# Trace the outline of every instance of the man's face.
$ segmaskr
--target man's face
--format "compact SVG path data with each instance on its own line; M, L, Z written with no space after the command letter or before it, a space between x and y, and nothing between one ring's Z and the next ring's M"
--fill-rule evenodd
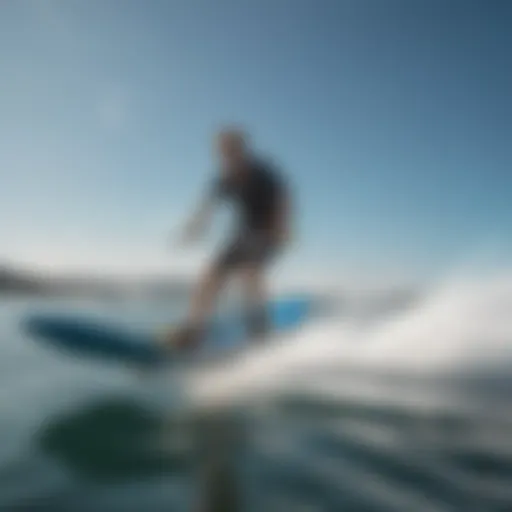
M224 168L228 171L232 170L235 171L245 159L245 145L242 136L238 134L228 133L223 133L218 137L217 148L218 153Z

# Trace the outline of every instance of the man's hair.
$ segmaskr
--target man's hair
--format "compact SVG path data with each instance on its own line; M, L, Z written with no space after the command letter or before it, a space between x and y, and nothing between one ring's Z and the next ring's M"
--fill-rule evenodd
M228 126L219 130L218 135L218 140L230 140L238 144L242 147L246 147L248 144L248 136L246 131L240 127L234 126Z

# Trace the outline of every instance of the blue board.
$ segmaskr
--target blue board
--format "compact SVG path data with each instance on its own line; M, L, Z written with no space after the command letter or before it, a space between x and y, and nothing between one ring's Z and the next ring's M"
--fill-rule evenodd
M226 350L243 346L248 340L242 313L232 313L216 319L205 338L193 352L185 355L163 349L161 341L155 333L139 332L103 320L60 314L36 314L28 316L24 322L24 330L32 337L64 352L105 360L114 360L127 363L140 364L157 364L171 362L178 359L194 357L204 354L221 353ZM278 333L288 331L301 325L308 317L311 311L312 301L306 297L295 297L276 300L269 303L268 308L272 331Z

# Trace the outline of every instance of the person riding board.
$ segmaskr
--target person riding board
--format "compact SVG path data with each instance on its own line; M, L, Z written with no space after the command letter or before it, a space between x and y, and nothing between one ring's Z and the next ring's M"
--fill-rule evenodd
M290 216L290 194L281 174L272 164L256 156L251 149L244 132L233 127L221 130L216 139L216 148L220 161L220 176L216 177L196 211L185 225L181 239L186 242L194 240L204 233L211 220L214 208L220 200L227 200L234 206L237 213L238 221L236 229L209 266L194 290L191 305L184 323L166 335L166 343L176 348L190 348L198 343L212 314L220 293L228 278L235 274L243 278L249 332L256 336L264 335L268 328L265 307L267 298L265 286L265 271L268 265L280 253L288 241Z

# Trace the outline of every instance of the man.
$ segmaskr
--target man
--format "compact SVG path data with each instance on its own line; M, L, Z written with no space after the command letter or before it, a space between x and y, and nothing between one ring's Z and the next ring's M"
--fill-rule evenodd
M238 218L237 227L233 235L214 260L201 279L193 295L189 314L184 324L167 337L168 343L175 347L182 348L192 347L200 340L206 324L211 316L219 294L228 277L238 274L243 280L250 333L257 335L264 334L266 327L265 308L266 296L264 277L266 267L284 246L288 236L290 215L288 191L284 183L272 166L256 157L249 147L244 133L236 129L227 129L220 132L216 144L221 166L220 177L217 177L203 202L186 225L183 235L187 242L196 238L205 230L218 200L227 200L235 207Z

